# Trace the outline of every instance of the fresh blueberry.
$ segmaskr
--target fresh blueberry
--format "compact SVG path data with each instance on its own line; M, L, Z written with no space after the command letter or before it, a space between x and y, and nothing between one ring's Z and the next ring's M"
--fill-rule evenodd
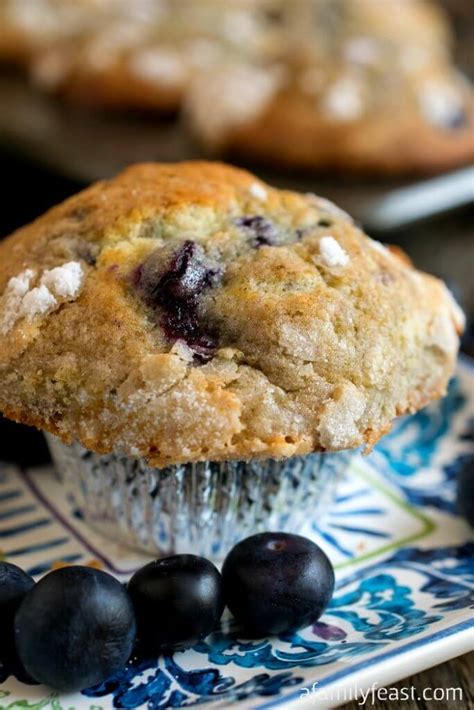
M237 225L246 229L252 237L252 245L256 248L266 245L267 246L272 246L276 244L278 240L278 235L274 224L269 220L259 215L254 216L243 216L236 221Z
M474 529L474 456L466 458L458 474L457 483L457 506L459 511Z
M0 562L0 658L4 661L14 659L14 634L13 630L15 613L17 609L27 592L31 590L35 584L34 580L26 573L15 565L7 562Z
M224 601L221 575L213 564L206 559L193 555L177 555L158 560L147 565L137 572L130 580L128 590L133 602L137 619L139 641L149 652L156 653L190 647L211 632L221 617L224 607Z
M323 551L306 537L279 532L258 534L245 539L234 547L225 560L222 571L226 603L245 632L252 636L263 636L291 632L314 623L321 616L331 599L334 588L334 573L331 563Z
M26 595L17 612L15 620L15 638L18 655L27 672L36 680L58 690L65 691L81 690L104 681L124 666L130 657L135 639L136 629L132 603L124 587L113 577L99 570L78 566L63 568L49 573Z
M204 291L216 285L220 276L219 271L207 264L202 247L187 239L169 258L167 251L161 249L152 253L144 263L135 272L134 283L148 306L158 311L160 324L169 340L183 339L195 353L198 360L204 361L212 357L217 345L217 341L214 335L203 327L200 311L200 298Z

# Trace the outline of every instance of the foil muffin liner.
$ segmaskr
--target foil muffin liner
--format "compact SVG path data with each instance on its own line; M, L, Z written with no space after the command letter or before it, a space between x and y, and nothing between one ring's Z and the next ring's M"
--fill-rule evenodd
M325 454L318 453L282 460L211 462L193 463L157 468L150 467L144 460L127 458L121 455L98 455L77 444L66 445L48 434L48 441L58 476L66 487L72 505L94 529L117 542L154 555L190 553L218 559L223 557L238 541L257 532L277 530L296 533L310 520L320 519L330 506L338 480L347 468L353 451Z

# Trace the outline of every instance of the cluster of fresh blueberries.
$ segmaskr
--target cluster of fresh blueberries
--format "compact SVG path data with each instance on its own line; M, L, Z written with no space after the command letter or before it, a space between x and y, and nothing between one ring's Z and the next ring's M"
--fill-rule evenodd
M126 587L110 575L97 569L80 566L63 567L49 573L37 583L19 567L0 561L0 667L14 659L21 671L20 675L62 691L82 690L102 682L123 668L134 653L154 655L189 648L214 630L227 604L245 636L253 638L291 632L315 622L327 607L334 591L334 571L328 558L316 544L304 537L278 532L254 535L237 544L224 561L222 573L207 559L193 555L177 555L152 562L135 573Z

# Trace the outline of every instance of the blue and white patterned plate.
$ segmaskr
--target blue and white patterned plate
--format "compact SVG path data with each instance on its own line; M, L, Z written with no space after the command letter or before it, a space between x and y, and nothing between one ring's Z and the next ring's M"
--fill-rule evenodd
M309 520L305 533L319 543L330 556L337 570L337 588L330 607L317 624L296 634L256 641L239 638L229 618L218 631L191 650L170 656L132 662L125 670L102 685L73 696L57 696L41 686L26 686L8 677L0 687L0 710L20 708L54 710L96 710L110 708L173 708L189 706L255 708L301 708L317 702L318 708L335 707L376 683L381 686L474 648L474 542L471 530L455 511L455 477L465 459L474 456L474 368L463 362L446 398L439 404L401 421L368 458L360 456L341 485L335 506L322 524ZM84 563L93 559L122 579L147 560L100 538L71 513L51 470L20 471L10 465L0 467L0 548L5 557L38 576L58 561Z

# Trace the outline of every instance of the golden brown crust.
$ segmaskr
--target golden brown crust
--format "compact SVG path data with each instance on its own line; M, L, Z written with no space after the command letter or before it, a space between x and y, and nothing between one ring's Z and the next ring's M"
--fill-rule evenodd
M98 183L21 229L0 245L0 408L6 416L52 432L67 442L73 439L98 452L121 451L130 456L144 456L157 465L189 461L284 457L316 450L335 450L373 444L390 426L394 416L415 410L444 393L455 363L461 319L442 282L414 270L405 260L364 236L343 213L319 198L269 188L244 171L219 164L191 162L174 165L143 165L131 167L109 182ZM186 315L199 311L200 327L218 339L206 363L198 357L194 339L173 336L166 327L169 303L160 299L161 277L188 243L213 277L188 303L179 302ZM158 264L152 303L139 283L148 264ZM47 284L56 302L41 311L40 286ZM26 281L27 304L22 290L15 310L9 306Z
M474 98L467 100L464 125L457 128L442 127L429 123L413 108L404 112L402 105L392 111L382 111L348 123L339 123L315 112L307 97L290 92L279 94L258 119L232 132L226 141L228 151L232 154L243 154L267 163L306 168L314 168L394 174L421 173L437 172L472 162L474 158Z

